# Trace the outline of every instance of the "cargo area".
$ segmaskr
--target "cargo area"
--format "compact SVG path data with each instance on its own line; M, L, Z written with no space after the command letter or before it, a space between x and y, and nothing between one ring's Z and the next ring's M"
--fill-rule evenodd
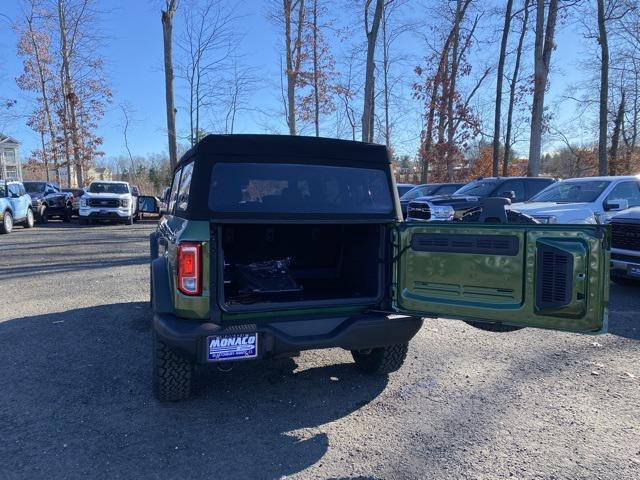
M323 224L319 225L293 224L273 224L267 225L241 224L219 226L222 260L219 264L223 269L224 285L223 302L226 308L235 310L255 309L262 305L312 303L320 305L374 302L379 299L384 268L383 226L367 224Z

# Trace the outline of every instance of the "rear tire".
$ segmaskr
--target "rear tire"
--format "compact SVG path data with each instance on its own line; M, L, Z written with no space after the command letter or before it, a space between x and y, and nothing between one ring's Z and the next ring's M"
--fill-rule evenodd
M64 214L62 218L63 222L68 223L70 223L72 220L73 210L71 205L68 205L65 209L65 210Z
M10 211L7 210L3 213L2 218L0 224L0 234L8 234L12 232L13 228L13 217Z
M153 386L154 394L160 402L174 402L188 399L191 395L192 389L194 366L193 362L186 359L159 339L154 331L153 336Z
M27 216L24 222L24 228L31 228L35 225L35 220L33 212L31 208L30 207L27 211Z
M396 371L402 367L406 358L408 350L408 343L386 346L364 351L352 350L351 352L357 368L362 372L366 374L388 374Z

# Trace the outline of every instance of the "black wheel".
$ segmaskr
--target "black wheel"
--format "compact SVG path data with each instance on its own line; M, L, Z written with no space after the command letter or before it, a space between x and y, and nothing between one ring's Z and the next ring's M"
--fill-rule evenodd
M161 341L154 332L153 337L153 384L154 394L159 401L164 402L173 402L187 399L191 396L194 366L193 362L186 359L177 352Z
M134 217L132 215L131 217L127 217L126 221L125 219L125 224L128 225L133 225L134 221Z
M31 228L34 226L35 220L33 212L31 208L29 208L27 212L27 216L23 224L24 228Z
M48 209L46 205L42 205L39 209L39 211L37 217L37 223L42 224L47 224L48 222Z
M63 222L69 223L73 220L72 219L73 212L72 205L70 204L66 206L64 214L62 218Z
M640 286L640 280L614 275L611 275L611 280L618 285L625 286Z
M507 210L507 223L516 224L535 224L539 223L537 220L530 216L516 211L511 210ZM460 221L470 223L478 223L482 212L480 207L476 207L478 208L474 208L462 215Z
M0 222L0 234L8 234L12 232L13 228L13 217L10 211L6 209L2 216L2 222Z
M368 350L355 350L351 351L354 360L358 369L364 373L369 374L386 374L394 372L401 368L406 358L408 350L408 343L404 343L385 347L375 348Z
M88 220L84 218L79 218L79 224L82 225L86 225L88 224Z

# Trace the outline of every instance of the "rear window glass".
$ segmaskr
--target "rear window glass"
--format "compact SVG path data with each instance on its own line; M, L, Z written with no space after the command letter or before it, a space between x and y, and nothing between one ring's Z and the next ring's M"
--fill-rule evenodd
M388 179L385 171L373 169L314 165L260 163L219 163L214 165L212 172L212 186L210 193L209 205L212 210L218 212L295 213L351 214L357 213L384 214L392 212L393 206Z

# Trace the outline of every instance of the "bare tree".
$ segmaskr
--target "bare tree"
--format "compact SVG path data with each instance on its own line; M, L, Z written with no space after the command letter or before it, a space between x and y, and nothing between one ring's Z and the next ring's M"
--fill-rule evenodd
M597 0L597 18L599 35L598 40L600 46L601 60L600 83L599 120L598 155L599 175L607 175L607 144L608 122L608 99L609 65L609 52L608 39L605 14L605 0Z
M518 83L522 53L528 25L529 13L529 4L530 0L524 0L522 25L515 54L516 54L515 63L510 82L508 109L506 124L506 130L504 144L504 154L502 168L502 173L505 177L509 174L508 165L511 153L512 141L512 131L513 113L516 100L516 88ZM494 152L496 151L494 142Z
M227 92L226 107L224 122L224 132L233 135L238 114L242 111L249 110L248 105L247 96L255 87L258 80L248 67L239 67L237 59L234 59L232 66L230 78L225 83Z
M286 66L285 70L286 80L286 95L283 91L283 101L285 109L285 116L290 135L297 135L296 113L296 87L299 80L303 58L302 51L302 47L305 18L305 5L304 0L282 0L282 10L277 10L273 16L278 22L283 24L284 30L284 40L285 58Z
M375 0L375 5L372 13L371 8L374 0L365 0L364 5L364 24L367 42L367 50L365 72L364 100L362 117L361 121L362 125L362 142L373 142L374 95L375 91L375 81L374 77L375 69L375 51L385 0Z
M500 135L502 96L503 81L504 73L504 68L512 15L513 0L507 0L507 3L504 16L504 22L496 78L496 91L494 121L493 143L492 162L492 172L493 176L498 176L500 158L499 160Z
M228 60L239 42L236 33L237 29L236 22L238 18L225 2L218 0L206 0L203 4L185 10L185 20L184 35L179 43L185 58L181 65L182 74L188 85L189 123L189 138L191 145L195 145L202 136L203 109L213 110L215 105L221 107L226 96L224 74L234 66Z
M538 176L540 168L540 159L542 136L545 91L547 86L552 51L554 47L554 39L556 22L558 10L558 0L550 0L546 17L546 27L545 23L545 0L536 0L536 19L534 65L534 89L531 120L531 126L528 171L528 176Z
M165 82L165 95L167 122L167 130L170 165L172 169L176 166L177 160L176 119L175 121L176 113L174 98L174 88L173 84L174 76L172 52L173 46L173 18L178 6L178 0L165 0L165 9L161 11L161 19L163 34L164 66Z

